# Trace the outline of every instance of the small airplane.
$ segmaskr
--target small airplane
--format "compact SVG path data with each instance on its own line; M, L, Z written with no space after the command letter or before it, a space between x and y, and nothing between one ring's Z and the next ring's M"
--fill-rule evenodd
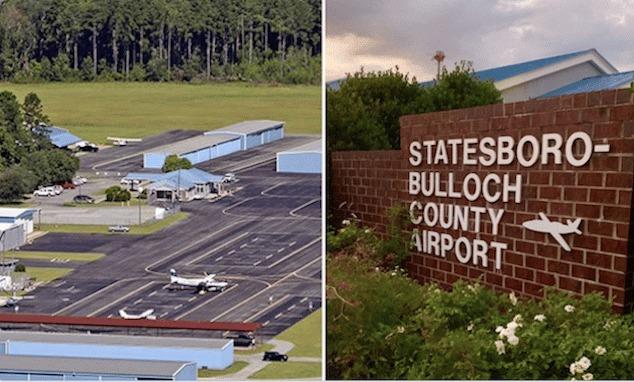
M0 307L13 307L17 305L20 301L28 299L32 299L35 297L31 296L18 296L14 294L11 296L0 296Z
M181 277L177 275L176 270L172 269L170 271L170 283L182 286L189 287L195 287L197 291L201 294L205 293L207 291L218 291L223 292L227 287L229 283L225 282L215 281L215 274L208 275L206 274L204 278L189 278Z
M13 282L12 277L8 275L0 275L0 290L3 291L10 291L14 290L15 286Z
M129 143L134 142L141 142L142 140L143 139L135 138L129 138L111 137L107 137L107 140L113 141L113 145L118 146L125 146Z
M582 233L579 229L581 219L579 218L573 221L567 219L567 224L563 224L559 222L551 222L544 213L540 212L539 215L540 219L531 220L521 223L524 227L532 231L550 234L562 247L567 252L571 251L571 248L561 235L575 233L581 235Z
M130 314L125 311L125 309L121 309L118 313L119 313L120 317L127 320L139 320L141 319L156 320L156 316L154 314L153 316L154 310L155 309L149 309L139 314Z

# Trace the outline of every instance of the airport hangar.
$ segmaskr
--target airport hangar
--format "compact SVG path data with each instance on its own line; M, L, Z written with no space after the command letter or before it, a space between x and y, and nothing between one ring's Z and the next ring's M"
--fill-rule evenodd
M263 120L246 121L207 132L201 135L153 149L143 154L143 168L160 169L168 156L173 155L187 159L193 164L202 163L226 155L284 138L284 122Z
M322 172L322 139L305 144L294 149L276 153L277 155L276 168L277 172L302 173L315 173L317 174Z
M38 209L30 208L0 208L0 233L1 237L0 242L0 250L6 251L21 247L22 245L26 244L28 235L34 231L34 215L41 210Z
M97 380L108 381L161 380L184 381L192 381L197 379L197 373L196 364L192 362L178 361L126 360L118 359L100 359L80 357L32 356L0 355L0 380L39 380L44 381L61 380L66 381L70 380L81 381Z

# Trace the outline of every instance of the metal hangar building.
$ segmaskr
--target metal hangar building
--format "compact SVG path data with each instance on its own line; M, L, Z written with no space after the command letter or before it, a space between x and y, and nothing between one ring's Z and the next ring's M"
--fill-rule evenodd
M300 173L322 173L322 140L317 140L301 146L294 149L277 153L277 161L276 168L277 172Z
M229 134L240 138L241 150L245 150L284 138L284 122L280 121L262 120L253 120L249 121L245 121L218 129L204 133L209 136Z

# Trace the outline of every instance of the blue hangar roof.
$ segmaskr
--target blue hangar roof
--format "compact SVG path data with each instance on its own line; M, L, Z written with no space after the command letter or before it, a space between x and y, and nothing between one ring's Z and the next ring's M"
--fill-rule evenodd
M77 143L83 140L68 131L68 130L59 127L53 126L43 126L35 128L43 134L47 135L52 144L59 148L63 148L76 143Z
M586 78L551 91L539 97L540 98L545 98L587 92L615 89L630 85L634 80L634 71L595 76Z
M222 176L215 175L196 168L190 168L192 169L178 170L163 174L143 173L130 173L124 178L133 180L135 179L144 180L156 183L157 186L175 188L180 183L180 187L188 189L193 187L197 184L216 183L222 181Z

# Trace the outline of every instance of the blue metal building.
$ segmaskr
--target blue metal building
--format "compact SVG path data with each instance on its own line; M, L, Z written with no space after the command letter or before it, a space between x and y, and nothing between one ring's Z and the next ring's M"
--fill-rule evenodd
M0 351L7 355L57 357L83 357L105 359L143 360L162 361L183 361L194 362L200 367L206 367L210 369L225 369L233 363L234 350L232 340L220 339L211 339L113 335L72 333L28 332L2 331L0 337Z
M230 134L240 138L241 147L242 151L248 149L284 138L284 122L280 121L262 120L254 120L250 121L245 121L204 133L208 136Z
M634 71L630 71L613 74L596 76L586 78L554 90L543 95L538 98L546 98L588 92L627 88L631 86L634 81Z
M291 150L277 153L277 163L276 168L278 172L301 173L322 173L322 140L316 140L316 141L303 145Z
M177 198L182 201L188 201L196 199L203 199L212 194L219 194L225 191L226 184L222 183L223 177L209 173L197 168L191 168L159 174L134 172L126 175L125 179L131 180L146 181L152 183L147 187L152 197L152 201L173 201Z
M42 125L35 128L36 131L42 134L47 136L53 145L59 148L66 148L72 145L83 141L81 138L71 133L66 129L54 126L46 126Z
M66 381L89 381L93 380L114 381L158 380L187 381L197 380L197 368L195 362L107 359L83 358L77 357L0 355L0 381L6 381L10 380L51 381L61 380Z
M241 150L241 141L239 137L233 134L218 134L214 135L203 135L197 136L171 144L154 149L144 153L144 168L161 168L168 156L173 155L187 159L193 164L204 162L209 160Z

